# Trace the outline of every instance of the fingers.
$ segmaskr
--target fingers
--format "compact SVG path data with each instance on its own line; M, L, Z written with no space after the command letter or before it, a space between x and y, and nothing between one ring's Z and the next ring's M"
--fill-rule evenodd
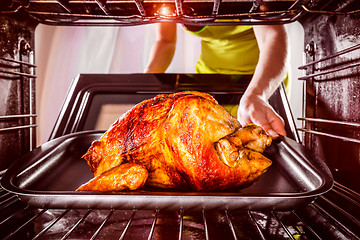
M285 123L283 119L274 111L272 111L271 116L268 117L271 127L272 128L268 130L270 135L272 136L274 135L270 132L273 131L281 135L286 136Z
M281 135L286 136L285 125L284 121L273 109L269 104L264 102L260 104L255 102L251 107L251 104L246 107L240 105L238 113L238 119L241 125L245 126L251 123L253 123L263 128L266 133L275 139Z
M259 126L261 126L265 131L265 132L273 138L275 138L279 137L279 134L285 136L286 136L285 126L285 122L272 108L267 111L267 114L265 118L261 118L258 122Z
M251 123L253 123L250 117L249 116L245 114L240 114L242 113L238 112L238 120L242 126L245 126Z
M240 102L237 114L237 118L241 125L244 126L249 125L247 124L253 123L253 119L255 119L255 118L251 116L257 112L255 111L254 111L255 101L250 101L246 98L243 97Z
M275 139L275 138L279 137L279 134L284 136L286 135L285 126L283 119L271 109L269 109L266 114L261 114L261 113L254 115L254 117L252 120L253 123L263 128L265 132L273 138Z

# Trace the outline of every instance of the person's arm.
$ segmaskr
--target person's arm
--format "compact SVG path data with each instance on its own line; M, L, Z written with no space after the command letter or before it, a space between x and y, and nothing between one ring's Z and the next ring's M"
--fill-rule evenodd
M144 71L146 73L164 73L170 64L173 58L175 52L176 42L176 23L158 23L156 26L156 40L152 46L150 54L149 61Z
M253 27L260 51L259 60L252 79L246 91L240 101L238 113L238 119L243 126L252 123L261 126L267 133L273 137L277 137L279 134L286 135L283 119L279 116L267 102L268 99L280 84L286 75L287 69L286 63L288 46L285 27L281 25L275 25L263 26L259 25Z

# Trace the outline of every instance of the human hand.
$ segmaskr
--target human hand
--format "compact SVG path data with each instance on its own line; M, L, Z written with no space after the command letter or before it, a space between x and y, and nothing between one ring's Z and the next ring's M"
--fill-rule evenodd
M241 125L244 126L253 123L263 128L267 134L273 138L277 138L280 134L284 136L286 135L285 126L284 120L276 113L269 103L257 95L252 96L248 96L244 94L240 101L239 108L237 113L237 117Z

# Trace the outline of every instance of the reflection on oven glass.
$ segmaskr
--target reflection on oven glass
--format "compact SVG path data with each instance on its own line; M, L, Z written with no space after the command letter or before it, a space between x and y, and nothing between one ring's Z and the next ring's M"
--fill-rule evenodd
M129 110L135 105L133 104L105 104L101 106L99 115L96 122L95 126L95 130L104 130L108 129L110 125L116 121L121 115L125 113Z
M135 105L144 100L154 97L157 94L151 94L123 93L119 94L109 93L96 93L92 98L88 107L87 114L85 121L81 130L107 130L110 126L113 123L124 113L130 109Z
M111 125L113 123L123 114L125 113L129 110L135 105L133 104L105 104L100 107L100 111L95 124L95 130L107 130ZM229 111L232 115L236 117L237 115L238 105L233 105L229 104L227 105L223 105L223 107Z

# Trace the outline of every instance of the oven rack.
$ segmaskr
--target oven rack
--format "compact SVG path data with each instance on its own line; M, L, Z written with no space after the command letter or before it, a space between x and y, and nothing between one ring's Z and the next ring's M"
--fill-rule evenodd
M0 172L5 169L20 156L34 149L36 145L36 119L37 115L35 112L35 82L37 77L35 74L34 53L25 40L21 40L19 43L18 55L14 58L9 56L0 57L0 79L5 103L0 108L0 142L1 146L0 153L2 160L0 168Z
M360 139L360 121L359 123L360 109L359 99L360 97L359 86L360 80L359 76L360 70L360 44L354 43L341 49L334 48L325 49L320 46L316 46L320 39L315 38L305 46L309 60L307 64L299 67L299 69L304 70L304 76L298 79L304 81L305 87L304 98L307 102L307 106L312 106L304 109L303 117L297 119L303 121L303 126L297 130L303 133L303 142L311 151L325 159L336 181L340 182L356 191L360 190L359 186L356 182L358 175L359 166L358 161L358 155ZM342 160L346 161L346 167L342 167ZM333 154L337 149L340 150L341 154ZM320 149L322 146L326 148L326 152Z
M0 239L7 239L180 239L239 239L360 239L360 223L355 214L360 214L359 195L339 184L335 184L334 189L323 196L319 197L315 202L305 207L291 211L204 211L184 211L180 209L176 211L168 211L156 209L152 210L143 210L137 209L129 210L107 209L102 210L82 209L39 209L33 208L23 203L14 195L0 189L0 209L3 213L0 220Z
M104 25L121 26L145 24L159 22L179 22L184 24L201 25L234 25L249 24L253 25L260 24L281 24L294 22L307 12L317 11L313 9L320 0L315 1L307 0L164 0L53 0L8 0L8 7L0 7L0 12L5 14L10 13L24 12L41 23L53 25L69 25L92 26Z
M311 81L313 85L320 84L325 84L329 82L328 84L346 79L356 78L358 76L360 67L360 44L356 44L352 46L308 63L298 68L298 69L308 71L305 76L298 78L300 80ZM360 122L356 121L350 121L316 117L307 117L297 118L305 123L306 127L297 129L299 131L315 135L323 136L353 143L360 144L360 138L346 136L342 136L339 134L333 134L326 131L329 128L320 127L318 126L330 125L335 126L332 128L342 127L355 129L355 133L360 130ZM308 51L308 54L313 55L315 50L314 43L309 43L307 47Z

